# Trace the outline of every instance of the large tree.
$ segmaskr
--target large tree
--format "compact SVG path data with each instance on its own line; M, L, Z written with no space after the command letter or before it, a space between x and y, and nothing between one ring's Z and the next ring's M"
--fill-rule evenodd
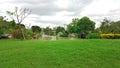
M7 14L10 15L11 18L18 23L19 27L19 30L22 34L23 39L25 39L25 36L22 29L21 25L24 20L31 12L29 9L25 8L20 8L20 9L17 7L15 7L15 11L14 12L10 11L7 11Z
M111 33L120 33L120 21L115 22L111 23L110 27L111 31Z
M69 24L67 28L68 32L73 33L77 33L78 35L83 33L86 34L90 32L94 31L95 26L95 22L94 22L87 17L86 16L84 17L80 18L82 19L77 18L73 19L71 23Z
M77 25L79 26L77 26L78 28L77 32L79 33L84 32L89 32L94 31L95 26L95 22L94 22L87 17L86 16L82 18L78 21Z
M105 17L101 23L100 28L100 29L102 33L109 33L110 31L109 30L110 24L111 26L111 21L106 18Z
M115 23L115 21L111 21L106 18L102 20L104 21L101 22L101 24L99 28L102 34L103 33L120 33L120 21L116 21Z

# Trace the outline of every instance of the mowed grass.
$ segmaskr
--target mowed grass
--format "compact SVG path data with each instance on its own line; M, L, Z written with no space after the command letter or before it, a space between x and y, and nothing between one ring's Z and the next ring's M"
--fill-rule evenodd
M0 68L120 68L120 40L66 40L50 41L32 40L27 40L23 41L17 40L0 40Z

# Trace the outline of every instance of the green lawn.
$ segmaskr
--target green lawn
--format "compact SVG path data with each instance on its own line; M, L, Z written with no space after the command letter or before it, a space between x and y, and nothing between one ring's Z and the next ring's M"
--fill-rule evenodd
M120 40L68 40L50 41L32 40L30 40L22 41L18 40L0 40L0 68L120 68Z

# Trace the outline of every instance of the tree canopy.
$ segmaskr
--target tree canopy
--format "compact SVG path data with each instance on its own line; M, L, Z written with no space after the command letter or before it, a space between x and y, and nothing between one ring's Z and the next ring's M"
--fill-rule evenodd
M94 22L87 17L86 16L84 17L80 18L82 19L76 18L72 19L72 21L67 27L68 32L71 33L75 33L80 34L85 33L86 34L90 32L94 31L95 27L95 22Z

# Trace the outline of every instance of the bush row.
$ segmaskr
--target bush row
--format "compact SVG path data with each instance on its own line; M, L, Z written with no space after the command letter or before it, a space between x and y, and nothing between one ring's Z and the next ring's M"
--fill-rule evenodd
M96 33L93 33L89 34L85 37L88 39L120 39L120 34L102 34Z
M99 36L103 39L120 39L120 34L102 34Z
M100 38L100 34L98 33L91 33L87 35L86 38L89 39L99 39Z

